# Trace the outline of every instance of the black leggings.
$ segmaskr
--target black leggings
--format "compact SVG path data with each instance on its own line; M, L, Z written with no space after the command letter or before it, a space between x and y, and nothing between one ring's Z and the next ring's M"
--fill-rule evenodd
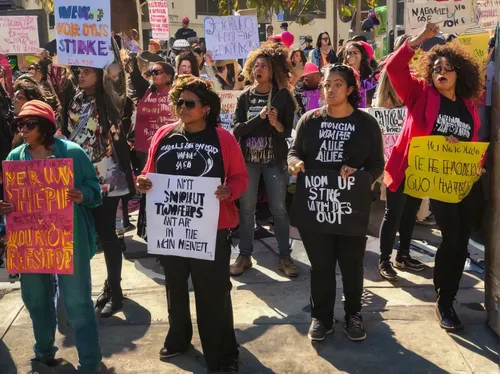
M421 203L421 199L415 198L411 196L404 194L404 180L397 191L393 192L387 189L386 207L384 216L380 231L380 261L389 261L393 250L397 233L399 228L400 238L399 255L408 255L417 213Z

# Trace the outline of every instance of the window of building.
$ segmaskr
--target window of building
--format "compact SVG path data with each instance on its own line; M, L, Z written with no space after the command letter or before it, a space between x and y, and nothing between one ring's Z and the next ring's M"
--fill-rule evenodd
M219 13L219 6L218 8L219 1L217 0L196 0L196 14L199 15L218 15Z
M305 6L306 0L299 0L299 3L293 13L289 11L285 11L284 16L284 21L293 21L299 16L316 16L314 17L322 19L326 18L326 0L309 0Z

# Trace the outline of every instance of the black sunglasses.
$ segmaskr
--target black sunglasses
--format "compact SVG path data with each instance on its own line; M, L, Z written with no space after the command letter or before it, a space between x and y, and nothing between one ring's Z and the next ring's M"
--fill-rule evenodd
M161 75L165 73L163 70L157 70L151 69L149 72L150 75L154 76Z
M193 109L196 105L196 103L202 103L198 101L189 100L179 99L176 103L176 107L180 107L184 105L188 109Z
M440 74L443 70L446 72L453 72L458 70L458 68L454 66L448 65L444 66L436 66L431 69L432 73L435 74Z
M27 130L30 131L34 130L37 125L38 125L38 121L31 119L27 119L25 120L19 119L17 123L18 129L21 130L26 127Z

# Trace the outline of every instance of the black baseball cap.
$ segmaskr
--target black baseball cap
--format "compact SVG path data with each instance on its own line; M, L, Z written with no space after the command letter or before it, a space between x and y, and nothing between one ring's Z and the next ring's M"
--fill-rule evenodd
M282 23L281 23L280 27L281 29L285 29L288 28L289 24L288 26L288 23L284 22Z

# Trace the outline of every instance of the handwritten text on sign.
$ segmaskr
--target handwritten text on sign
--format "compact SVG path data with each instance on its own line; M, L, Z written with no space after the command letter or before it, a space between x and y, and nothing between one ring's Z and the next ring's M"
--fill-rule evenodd
M0 54L15 54L38 53L40 51L37 16L0 16Z
M362 236L366 235L371 205L371 176L366 172L358 171L346 179L341 178L339 171L311 170L306 170L306 174L300 173L297 180L297 187L291 211L291 224L300 229L327 234L337 234L353 236Z
M234 59L247 58L250 51L259 47L259 43L258 24L256 16L227 16L223 17L206 17L204 21L204 28L207 50L211 52L214 60Z
M6 216L7 242L7 269L9 273L32 273L73 274L73 202L67 201L67 190L74 187L73 159L47 159L31 161L6 161L2 162L5 200L15 203L14 211Z
M419 198L429 198L444 202L453 203L459 202L468 195L473 185L480 177L482 168L480 164L489 143L480 142L461 142L454 144L449 144L443 136L427 136L413 138L410 145L408 167L406 171L405 188L404 193Z
M235 112L236 108L237 100L242 91L233 91L227 90L229 91L219 91L217 92L220 98L221 102L221 111L220 116L221 124L223 128L229 131L232 129L233 123L233 116Z
M392 109L378 108L369 108L365 110L375 118L376 118L382 131L384 146L384 155L386 160L388 160L392 151L392 149L396 142L402 129L406 115L406 108L396 108Z
M485 70L488 56L488 45L490 38L489 33L479 33L477 34L467 34L459 35L456 41L461 44L464 49L468 52L477 60L479 64L481 69Z
M478 0L477 4L479 15L479 26L483 28L493 28L497 26L500 22L500 0Z
M461 0L453 1L450 0L446 1L431 1L423 3L405 3L406 19L406 28L417 32L423 30L427 23L434 23L438 24L443 32L454 33L459 33L464 31L474 23L474 14L472 0Z
M58 63L62 64L103 68L108 64L113 62L114 58L112 51L110 50L111 42L111 33L110 0L87 0L83 3L77 0L55 0L55 24L57 47Z
M169 21L167 1L165 0L149 0L148 3L149 13L153 39L162 40L169 40Z
M153 185L146 198L148 253L159 255L168 255L209 260L214 260L219 212L219 202L215 196L215 192L220 182L220 178L192 177L166 175L151 173L147 175Z

